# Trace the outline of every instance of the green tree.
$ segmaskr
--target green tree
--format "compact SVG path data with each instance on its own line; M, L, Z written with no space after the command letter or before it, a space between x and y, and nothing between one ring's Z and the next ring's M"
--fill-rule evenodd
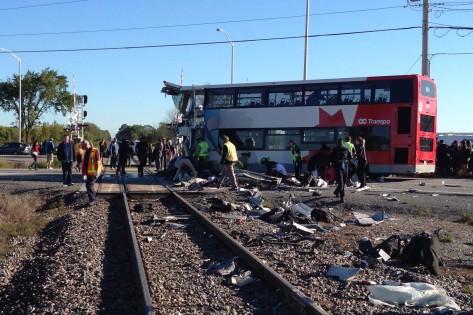
M15 127L8 127L0 126L0 144L13 141L17 141L18 137L18 129Z
M39 124L42 116L46 113L51 111L65 115L73 108L73 98L72 94L68 92L68 84L67 77L62 75L58 75L57 71L51 70L47 68L40 73L32 71L27 71L22 80L22 108L21 113L18 112L18 76L16 75L4 82L0 82L0 109L9 112L13 111L17 116L21 114L22 120L22 128L25 134L25 142L29 142L32 129Z
M96 125L92 123L85 123L88 125L85 129L84 134L85 139L86 139L92 142L95 147L97 147L101 139L104 139L108 144L109 142L111 137L109 131L107 130L102 130Z

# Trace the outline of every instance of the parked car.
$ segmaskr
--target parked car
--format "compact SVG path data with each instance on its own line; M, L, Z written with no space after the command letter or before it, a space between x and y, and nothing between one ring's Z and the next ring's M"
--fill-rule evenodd
M15 155L20 154L29 155L31 152L31 146L25 143L13 142L9 142L11 143L6 143L2 146L0 148L0 155Z

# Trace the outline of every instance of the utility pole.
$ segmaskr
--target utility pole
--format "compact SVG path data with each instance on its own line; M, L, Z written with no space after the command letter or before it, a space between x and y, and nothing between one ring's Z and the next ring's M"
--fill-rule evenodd
M306 22L305 37L305 41L304 60L304 69L303 80L307 80L307 75L308 55L308 42L309 22L309 18L310 4L310 0L307 0L306 3Z
M429 55L429 0L423 0L423 11L422 34L422 75L424 75L430 77L430 72Z

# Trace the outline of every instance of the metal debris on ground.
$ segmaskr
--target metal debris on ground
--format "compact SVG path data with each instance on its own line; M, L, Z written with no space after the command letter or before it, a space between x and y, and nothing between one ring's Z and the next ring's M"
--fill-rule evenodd
M192 217L189 215L176 215L160 216L154 215L153 217L153 221L162 222L181 221L190 219Z
M397 197L393 196L394 197L391 197L385 198L389 201L399 201L399 199Z
M331 277L335 277L342 281L347 281L352 279L363 269L357 268L350 268L331 265L328 270L326 274L327 276Z
M297 203L299 204L292 205L290 208L291 212L294 214L299 214L305 217L310 217L313 209L314 208L310 207L303 203Z
M291 223L286 225L286 231L290 233L293 233L298 234L303 236L307 236L315 233L315 231L294 222Z
M443 181L442 180L442 185L444 185L446 187L461 187L461 185L457 184L448 184Z
M356 222L360 225L365 226L369 226L381 223L382 222L387 219L383 210L380 210L374 214L370 216L370 215L358 212L353 212L353 216L355 217Z

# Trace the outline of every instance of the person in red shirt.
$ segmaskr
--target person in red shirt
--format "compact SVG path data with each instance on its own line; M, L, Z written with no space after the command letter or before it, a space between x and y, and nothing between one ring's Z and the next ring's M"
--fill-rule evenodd
M38 141L35 141L32 147L31 154L34 160L32 164L29 166L28 167L29 170L32 170L33 166L36 171L38 169L37 164L37 159L39 154L40 146Z

